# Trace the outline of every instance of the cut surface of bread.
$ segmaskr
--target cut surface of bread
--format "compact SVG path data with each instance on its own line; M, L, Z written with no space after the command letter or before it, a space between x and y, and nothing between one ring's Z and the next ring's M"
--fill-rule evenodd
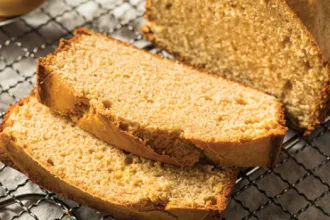
M330 79L330 73L327 58L330 59L330 6L327 0L312 1L306 0L243 0L234 1L224 0L205 1L195 0L147 0L146 7L146 16L150 23L142 28L146 38L175 55L181 60L192 65L226 77L261 90L278 97L284 104L287 118L290 126L298 130L308 133L314 129L316 125L325 120L329 109Z
M41 102L61 114L68 115L83 128L111 144L130 152L167 163L186 166L190 166L199 161L205 155L214 162L230 166L269 166L276 162L283 137L286 131L281 104L273 97L217 76L196 70L176 62L165 59L125 44L98 33L85 29L78 29L72 39L61 41L58 49L52 54L39 60L37 72L37 85L39 98Z
M117 219L188 219L219 219L221 214L225 207L236 178L237 170L233 169L222 169L209 165L199 164L193 167L180 167L161 163L136 156L109 145L80 128L65 117L58 115L45 106L41 104L33 97L29 97L20 101L9 109L1 126L0 141L1 148L20 170L26 174L35 182L66 197L88 205L98 210L110 213Z

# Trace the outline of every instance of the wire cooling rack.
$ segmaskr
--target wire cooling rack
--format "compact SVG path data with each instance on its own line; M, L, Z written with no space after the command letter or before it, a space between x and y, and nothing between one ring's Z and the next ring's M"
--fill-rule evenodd
M143 22L144 0L54 0L47 2L39 9L17 20L16 22L0 28L0 120L9 104L29 94L35 83L35 67L36 59L53 51L56 47L60 38L69 38L74 28L84 26L110 35L121 40L126 41L164 56L169 56L166 52L153 47L150 43L142 39L139 28ZM321 127L314 132L311 139L305 140L298 134L291 130L285 137L284 145L278 165L272 169L257 168L246 170L241 173L236 185L224 217L226 219L330 219L330 177L329 173L330 147L330 122L324 122ZM0 163L0 220L15 219L82 219L86 220L101 219L112 219L110 216L65 199L34 184L22 174L11 168Z

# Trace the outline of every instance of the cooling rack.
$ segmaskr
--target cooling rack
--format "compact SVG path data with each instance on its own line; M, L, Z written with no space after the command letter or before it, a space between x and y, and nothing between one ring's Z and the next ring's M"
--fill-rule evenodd
M111 35L118 39L129 42L138 47L169 57L167 53L154 47L142 38L139 28L143 23L144 1L138 0L52 0L45 3L42 7L10 24L0 28L0 121L9 104L29 94L35 83L35 67L36 59L53 51L56 47L60 38L69 38L72 34L73 29L83 26ZM330 147L330 122L325 122L313 134L311 139L306 140L299 134L290 130L286 136L279 162L274 169L257 168L245 170L240 175L224 216L224 219L330 219L330 177L329 173ZM112 217L76 203L65 199L34 184L21 173L12 168L0 163L0 220L15 219L81 219L85 220L102 219L112 219Z

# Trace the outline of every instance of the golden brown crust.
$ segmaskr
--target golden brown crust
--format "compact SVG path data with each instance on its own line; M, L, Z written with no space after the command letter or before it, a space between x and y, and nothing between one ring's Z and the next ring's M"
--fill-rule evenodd
M288 123L290 127L299 132L304 133L304 135L310 135L312 131L330 115L330 79L326 82L324 82L324 86L320 92L322 98L319 103L316 103L316 108L313 115L308 127L302 127L296 124L296 119L292 118L288 118ZM146 0L145 13L145 17L149 22L140 28L145 38L150 41L154 44L161 48L163 48L173 55L179 60L183 62L186 62L185 58L181 56L178 52L171 51L167 46L158 41L154 38L153 33L150 27L154 25L155 20L152 16L151 9L152 5L151 0ZM298 17L294 10L291 8L285 0L279 0L287 9L291 17L301 24L305 31L312 41L314 41L318 52L322 51L320 47L316 42L316 38L311 32L310 28L306 25L301 17ZM330 67L326 58L322 55L325 67L330 75ZM316 0L317 4L322 4L324 1L317 1ZM309 22L314 25L314 20ZM298 6L305 7L300 4L297 4ZM328 50L330 55L330 47L330 45ZM317 8L322 8L321 6ZM330 30L330 24L329 27Z
M20 100L13 105L11 104L9 108L7 110L3 119L0 124L0 135L4 130L6 126L6 123L12 113L17 110L16 106L20 106L25 104L24 103L28 100L28 98L24 98ZM1 139L0 142L0 161L6 165L10 166L16 169L18 168L16 166L10 158L6 153L4 149L1 145Z
M229 195L233 187L237 173L234 169L229 180L219 195L219 199L216 207L212 206L201 209L170 207L162 207L149 201L138 204L116 204L110 201L102 199L102 196L89 193L87 189L81 188L70 184L70 182L60 178L54 173L53 174L51 165L40 162L25 148L17 144L14 137L5 132L5 128L11 124L8 119L13 112L17 111L20 105L24 105L29 99L25 98L9 108L6 115L5 119L2 123L2 127L3 129L0 134L0 148L6 153L19 169L24 173L34 182L49 190L56 192L64 197L78 202L112 215L117 219L138 219L159 219L163 220L172 219L188 219L203 220L220 219L222 211L224 210L228 201Z
M190 166L197 162L199 158L192 160L188 158L187 160L175 161L171 158L162 155L160 157L151 153L145 153L151 150L143 141L124 131L115 128L110 120L106 120L107 115L102 115L102 113L93 111L92 107L87 99L78 95L70 88L63 84L56 74L52 74L51 70L47 69L47 62L55 55L50 55L39 60L37 67L37 88L40 102L48 106L58 112L71 115L71 118L83 128L109 143L135 154L167 163L186 166ZM228 166L266 166L273 165L277 159L278 153L282 143L272 143L273 135L283 137L286 131L283 115L282 105L278 101L278 107L277 111L279 125L277 130L253 140L243 143L232 142L228 143L214 143L211 141L206 143L199 140L195 140L193 137L188 139L205 151L206 155L215 162ZM95 35L109 37L105 35L84 28L80 28L75 31L75 36L69 40L61 40L59 47L54 54L64 51L69 47L71 43L79 40L80 35ZM109 38L117 43L136 48L131 45ZM209 74L213 77L221 77L201 70L201 74ZM240 160L234 157L237 154L241 155ZM157 55L153 55L159 59L166 59ZM186 68L193 69L192 67L184 65ZM106 131L99 128L107 127ZM123 148L123 143L125 143L126 148ZM141 50L142 53L148 53L145 51ZM133 145L126 145L133 142ZM125 137L130 140L125 141ZM88 107L80 107L85 105ZM138 150L143 148L143 151Z
M282 145L283 135L279 134L277 135L268 136L259 138L249 142L237 144L238 143L214 142L202 142L197 139L192 139L193 142L204 151L206 155L210 157L214 162L223 166L230 166L234 164L239 167L246 167L247 162L251 167L261 165L271 167L275 166L278 159L279 153L281 148L277 147ZM263 148L259 146L268 146Z

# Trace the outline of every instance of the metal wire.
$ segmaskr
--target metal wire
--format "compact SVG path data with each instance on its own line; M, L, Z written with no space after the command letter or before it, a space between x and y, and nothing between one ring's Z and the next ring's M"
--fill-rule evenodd
M16 22L0 29L0 120L9 104L28 94L34 86L35 71L26 75L26 68L35 65L36 58L52 51L56 48L59 38L66 38L71 36L74 29L81 26L85 26L108 34L134 44L144 43L142 48L172 59L173 57L149 43L144 41L139 30L139 25L143 22L144 4L143 0L94 0L78 0L74 1L62 0L53 0L48 2L35 12L25 17L19 18ZM308 218L323 219L330 218L330 184L327 172L330 159L330 145L327 141L323 141L327 136L330 141L330 123L326 122L312 135L312 139L306 140L299 134L291 131L285 141L279 163L273 169L257 168L249 169L242 171L238 179L229 204L229 209L225 214L225 219L267 219L271 214L273 219L304 219ZM87 209L79 204L70 202L56 195L33 184L27 179L20 183L15 180L15 187L6 185L3 177L10 179L8 172L13 169L4 165L0 169L0 217L2 212L9 212L5 219L20 219L27 215L34 219L42 219L40 212L36 211L40 206L45 211L43 204L47 203L49 209L57 208L57 215L51 219L78 219L79 213ZM55 26L61 31L58 36L49 38L45 28L51 25ZM92 210L96 219L115 219L110 215L100 214ZM21 190L29 186L37 187L40 192L26 190L21 194ZM27 40L28 36L33 36L39 40L30 47L31 42ZM36 22L32 19L34 14L42 17L44 22ZM83 8L93 7L92 15L84 12ZM273 187L272 181L276 181L276 185L281 186L281 190ZM54 11L55 3L59 11ZM107 25L102 25L103 18ZM264 184L267 179L270 184ZM307 183L312 182L312 187ZM295 200L289 203L293 197ZM25 63L29 63L26 67Z

